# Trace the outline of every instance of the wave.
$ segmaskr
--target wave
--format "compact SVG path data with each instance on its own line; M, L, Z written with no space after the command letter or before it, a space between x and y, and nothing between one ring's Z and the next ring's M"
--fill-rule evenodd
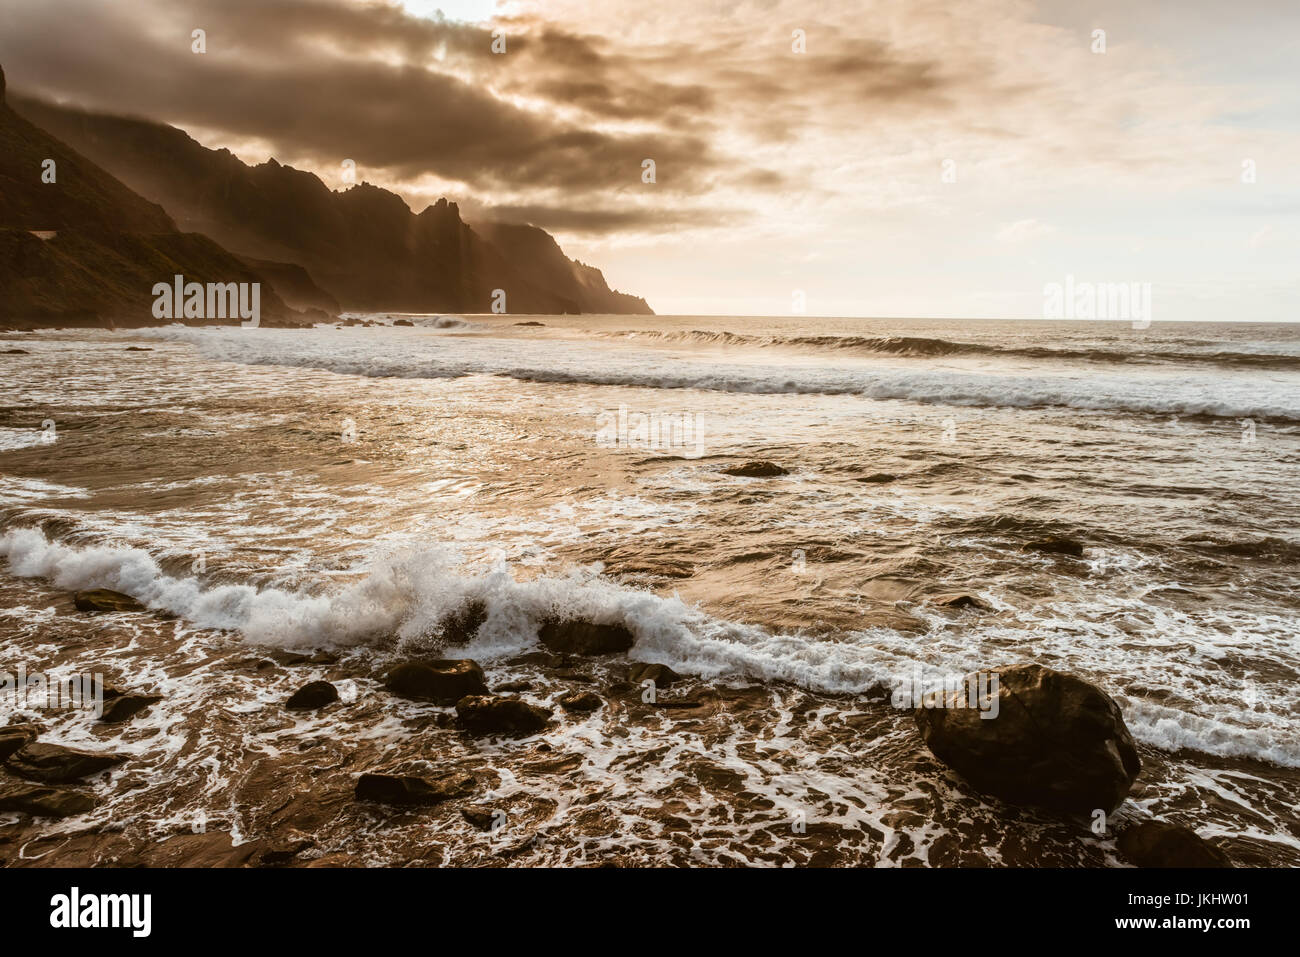
M173 326L142 331L142 335L190 343L209 359L243 364L323 369L334 373L381 378L452 378L470 375L506 376L523 381L763 394L844 395L961 407L1066 408L1168 416L1300 421L1300 393L1255 380L1227 381L1217 378L1152 381L1123 377L999 374L937 369L916 370L734 365L664 359L648 363L646 355L620 354L562 342L535 342L528 345L534 364L520 364L520 343L510 340L448 338L426 343L398 343L378 337L363 340L335 338L327 331L217 329Z
M795 347L849 351L905 357L987 356L1108 363L1153 363L1221 365L1263 369L1300 370L1300 356L1265 352L1210 351L1198 352L1137 349L1130 345L1121 349L1091 348L1055 348L1036 346L1002 346L924 337L902 336L867 337L855 336L760 336L724 331L702 330L678 331L639 330L628 332L601 332L602 337L758 347Z
M612 582L590 568L574 568L566 574L518 582L502 562L479 573L456 566L453 552L439 548L398 552L355 570L358 579L323 592L244 584L221 584L168 574L158 560L143 549L112 545L78 546L51 539L39 528L21 527L0 533L0 553L15 576L42 578L65 590L106 586L130 595L152 609L169 612L203 628L238 632L252 643L285 647L372 647L377 649L426 650L437 646L441 623L468 600L481 601L487 615L476 636L455 653L489 663L536 649L539 622L557 615L625 625L636 638L630 656L708 679L742 679L789 683L824 693L879 696L907 686L927 665L926 641L882 627L842 634L832 641L772 632L759 626L718 619L680 600ZM1255 757L1281 765L1300 767L1300 747L1276 728L1239 726L1123 696L1119 697L1137 739L1166 750L1192 749L1218 755ZM964 655L949 662L955 675L989 665Z

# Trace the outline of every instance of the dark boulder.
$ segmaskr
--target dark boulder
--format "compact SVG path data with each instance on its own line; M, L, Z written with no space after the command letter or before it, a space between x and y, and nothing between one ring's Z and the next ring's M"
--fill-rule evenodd
M91 796L79 792L57 788L19 784L15 784L0 789L0 812L19 812L38 817L62 818L91 811L97 804Z
M492 829L494 824L497 819L494 811L488 808L470 807L462 807L461 812L462 816L467 822L480 831L488 831Z
M33 780L51 784L69 783L107 770L124 762L127 757L112 754L88 752L53 744L30 742L14 752L6 761L6 767L14 773Z
M1158 821L1146 821L1126 828L1119 835L1117 845L1119 852L1136 866L1150 868L1223 868L1233 866L1224 852L1200 837L1190 828Z
M549 649L562 654L595 655L621 653L631 648L636 638L624 624L598 624L584 619L558 620L553 619L543 622L539 630L539 641Z
M997 670L983 676L991 696L994 675L998 679L996 711L985 702L970 708L967 687L936 696L935 707L916 707L914 717L925 742L934 755L969 781L975 788L1015 804L1041 806L1070 813L1087 814L1098 808L1110 813L1123 802L1142 766L1118 705L1097 687L1076 677L1031 663Z
M959 609L972 608L980 610L990 610L990 605L978 598L968 594L950 594L938 596L932 599L932 603L937 606L952 609Z
M776 477L789 474L788 470L769 461L753 461L742 465L729 467L722 470L724 474L732 476L756 478Z
M895 481L899 477L893 474L880 472L858 478L855 480L861 483L883 484Z
M474 778L468 775L455 775L432 782L416 776L379 773L364 773L357 781L354 792L356 800L398 805L419 806L433 805L472 793L475 783Z
M107 694L102 714L99 720L105 723L118 723L128 720L158 702L162 700L162 696L131 693L118 693L110 697Z
M453 612L445 617L439 625L439 634L445 642L451 644L464 644L473 638L487 618L487 607L481 600L472 599L465 602Z
M488 690L481 667L471 659L447 660L436 659L408 662L397 666L389 671L385 679L385 685L388 690L404 697L432 701L441 705L452 705L465 696L487 694Z
M39 731L34 725L22 723L24 724L13 724L0 728L0 761L4 761L16 751L37 738Z
M551 717L551 710L531 705L519 699L502 697L494 695L478 695L462 698L456 705L458 725L474 735L496 734L515 735L528 735L536 733L543 729Z
M73 598L75 607L79 611L93 613L116 613L145 611L145 606L129 595L107 589L94 589L75 592Z
M678 681L682 680L682 676L678 674L666 665L640 662L636 662L631 665L628 676L629 680L638 685L647 680L652 681L656 687L667 687Z
M589 691L571 692L561 696L558 700L560 707L567 711L584 713L597 711L604 704L600 697Z
M336 686L327 681L319 680L310 682L299 689L292 695L286 703L285 707L294 710L316 710L339 700L339 694Z
M1084 545L1079 541L1067 538L1055 537L1050 537L1030 542L1025 544L1022 550L1051 554L1063 555L1076 558L1082 558L1084 553Z

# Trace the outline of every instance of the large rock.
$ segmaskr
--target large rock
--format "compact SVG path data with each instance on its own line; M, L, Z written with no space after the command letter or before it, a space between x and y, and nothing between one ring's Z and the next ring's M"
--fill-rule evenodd
M549 709L531 705L519 699L490 695L466 696L456 703L458 724L472 734L481 735L491 734L524 735L534 734L545 727L551 716Z
M39 817L61 818L87 812L94 809L96 802L92 797L79 792L56 788L21 784L14 784L0 790L0 812L20 812Z
M287 701L285 707L294 710L316 710L339 700L339 694L336 686L327 681L320 680L310 682L296 691Z
M398 805L419 806L434 805L453 798L465 796L472 792L475 781L470 775L456 775L433 782L415 776L378 773L365 773L360 776L355 787L356 800Z
M127 757L106 753L94 753L52 744L33 742L25 745L12 754L6 761L6 766L10 771L27 778L49 784L71 783L114 767L124 762Z
M406 697L432 701L441 705L452 705L465 696L487 694L488 690L482 669L475 661L468 659L453 660L431 660L407 662L392 669L385 678L385 686L394 693Z
M73 598L75 607L79 611L94 613L116 613L145 611L145 606L129 595L107 589L94 589L75 592Z
M955 707L967 699L964 689L937 696L942 707L917 707L913 714L926 744L935 755L980 790L1016 804L1033 805L1086 815L1099 808L1110 813L1123 802L1142 766L1117 704L1100 689L1078 678L1037 665L1028 664L999 669L996 717L981 717L992 707Z
M1158 821L1146 821L1126 828L1120 833L1117 843L1119 852L1136 866L1151 868L1217 868L1232 867L1231 862L1223 852L1200 837L1190 828Z
M626 652L635 643L635 635L623 624L598 624L585 619L551 620L544 621L539 629L539 638L542 644L553 651L565 654L596 655Z

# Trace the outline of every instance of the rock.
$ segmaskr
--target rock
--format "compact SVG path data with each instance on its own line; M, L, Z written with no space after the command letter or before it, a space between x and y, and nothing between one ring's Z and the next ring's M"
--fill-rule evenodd
M396 319L392 322L394 326L413 327L414 323L410 320L404 319Z
M516 680L499 685L496 689L494 693L516 693L531 690L533 686L532 682L527 680Z
M528 735L536 733L545 727L551 716L550 709L530 705L520 699L489 695L463 697L456 705L458 724L473 735L493 734Z
M470 775L458 775L432 782L416 776L379 773L363 773L357 781L354 794L357 800L399 805L424 806L438 804L453 798L465 796L472 792L475 782Z
M286 703L285 707L294 710L316 710L339 700L339 694L337 688L330 682L319 680L306 684L292 695Z
M16 348L11 348L3 351L1 354L10 355L25 355L30 354L27 350Z
M78 611L94 613L116 613L145 611L144 607L140 602L128 595L107 589L94 589L75 592L73 598L75 607Z
M153 349L148 347L129 346L123 351L132 352L149 352L154 351Z
M518 322L514 323L515 326L528 327L544 327L546 324L538 321L526 321L522 322Z
M980 610L990 610L990 605L978 598L968 594L950 594L935 597L931 602L936 606L954 609L974 608Z
M299 855L315 846L315 842L306 835L291 829L289 832L277 840L266 844L255 857L254 862L257 866L275 867L287 864Z
M572 712L592 712L597 710L605 703L597 695L589 691L571 692L560 697L558 703L564 710Z
M788 470L769 461L754 461L748 463L723 469L724 474L732 476L760 478L780 476L789 474Z
M471 659L433 660L408 662L391 669L384 680L386 688L396 694L410 698L432 701L441 705L450 705L467 696L489 694L481 667Z
M53 744L31 742L20 748L7 759L6 766L10 771L30 779L52 784L70 783L106 770L124 762L127 757L112 754L88 752Z
M1054 537L1049 537L1044 539L1033 541L1025 544L1021 550L1033 551L1051 554L1058 554L1082 559L1084 552L1084 544L1073 539Z
M452 644L464 644L473 638L487 618L487 607L481 600L471 599L462 604L457 610L443 619L439 626L439 634L445 642Z
M1200 837L1190 828L1152 820L1127 827L1118 836L1117 847L1122 855L1137 866L1151 868L1223 868L1233 866L1228 857L1220 850Z
M539 630L539 641L550 650L565 654L598 655L624 652L634 644L636 638L624 624L598 624L587 620L575 619L571 620L549 620L543 623Z
M39 731L34 725L22 723L24 724L13 724L0 728L0 761L4 761L12 754L37 738Z
M461 811L462 817L475 828L481 831L487 831L491 830L495 820L495 813L490 809L474 807L462 807Z
M1071 813L1088 814L1099 808L1110 813L1123 802L1140 770L1140 761L1117 704L1098 688L1078 678L1037 665L1028 664L999 669L983 676L991 693L994 673L998 680L996 717L980 717L993 708L952 706L966 700L966 688L938 696L945 707L916 707L913 715L926 744L935 755L978 789L1015 804L1036 805Z
M57 788L16 784L0 789L0 812L19 812L38 817L62 818L87 812L94 809L96 802L91 796L79 792Z
M678 674L666 665L636 662L630 666L628 678L632 682L638 685L647 680L653 681L656 687L667 687L678 681L682 680L682 676Z
M118 723L128 720L161 700L163 696L120 692L115 689L105 689L105 704L99 720L105 723Z
M881 472L883 473L876 473L866 476L857 478L856 481L863 483L883 484L895 481L898 477L894 474Z

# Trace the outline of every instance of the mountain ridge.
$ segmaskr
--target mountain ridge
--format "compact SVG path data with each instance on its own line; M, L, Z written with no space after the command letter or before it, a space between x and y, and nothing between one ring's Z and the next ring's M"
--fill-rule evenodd
M98 163L141 196L158 203L183 228L208 235L249 262L269 261L299 265L329 300L350 311L431 312L490 312L499 289L504 291L507 313L591 313L654 314L644 299L610 289L599 269L568 258L549 232L528 224L465 223L456 204L443 198L416 213L399 194L364 181L345 190L331 190L317 175L270 159L257 165L246 164L227 149L206 148L183 130L148 120L95 113L17 95L11 97L15 110ZM322 299L304 300L287 285L284 294L291 305L320 308Z

